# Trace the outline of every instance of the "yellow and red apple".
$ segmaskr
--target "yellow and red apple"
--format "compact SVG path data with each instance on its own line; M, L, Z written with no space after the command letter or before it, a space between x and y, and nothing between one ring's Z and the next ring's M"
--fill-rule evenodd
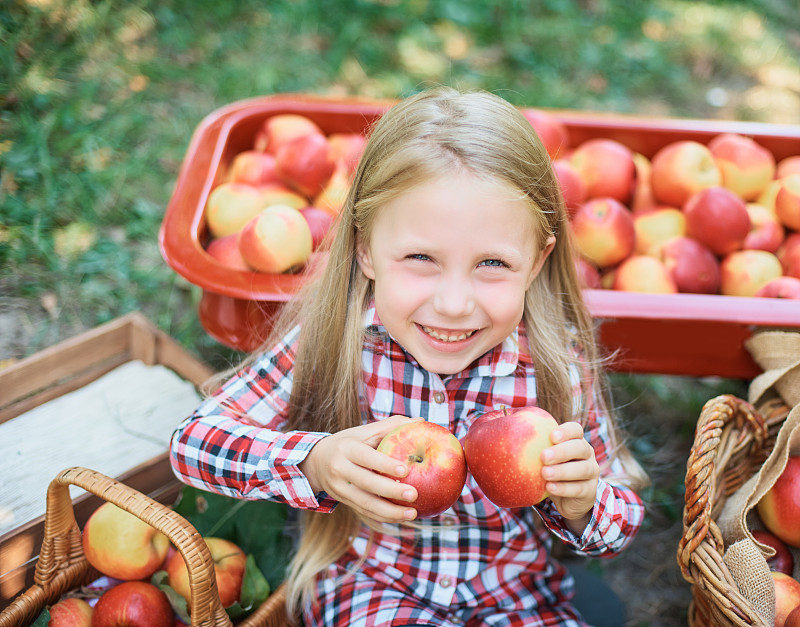
M237 270L244 270L248 271L252 270L243 259L238 247L238 234L232 234L219 238L213 239L206 247L206 251L209 255L222 264L230 268Z
M800 455L792 455L788 459L784 469L770 489L757 504L757 511L766 528L785 543L795 547L800 547Z
M660 259L653 256L634 254L623 261L616 267L614 274L613 289L621 291L670 294L677 293L678 289L670 273L665 265Z
M707 146L692 140L679 140L666 145L656 152L651 161L651 183L654 196L657 203L669 206L682 207L689 197L702 189L721 185L722 176L711 152Z
M763 297L796 300L800 300L800 278L789 276L780 276L764 284L755 294L756 297Z
M778 180L777 185L777 191L775 197L775 213L784 226L794 231L800 231L800 174L790 174Z
M275 155L277 172L281 180L287 185L308 199L312 199L322 191L331 179L336 166L326 136L318 134L310 134L293 139L280 147Z
M636 238L635 243L635 252L641 254L647 254L658 257L658 248L669 239L686 235L686 221L685 216L681 210L673 207L656 207L648 210L641 210L633 214L633 219Z
M776 165L772 152L749 137L736 133L721 133L710 140L708 146L718 166L722 176L722 186L732 191L745 200L750 201L755 200L774 177Z
M219 537L205 537L204 540L209 550L213 563L219 597L223 607L228 607L241 598L241 589L246 566L247 556L239 546L233 542ZM191 600L191 594L188 569L182 555L178 552L174 552L168 559L165 566L169 586L172 588L190 604Z
M523 115L533 127L540 139L551 159L555 159L563 155L570 145L569 131L565 124L553 114L540 109L533 109L529 108L522 110Z
M432 422L417 420L397 427L383 437L377 448L378 451L406 464L408 472L400 481L414 487L417 492L417 500L410 502L390 499L394 503L416 509L417 517L424 518L438 515L451 507L459 497L465 483L467 470L462 445L448 429Z
M778 258L781 262L784 274L791 277L800 278L800 233L790 233L785 239L777 253Z
M527 507L537 504L547 496L546 482L542 475L542 452L553 445L549 437L558 424L552 415L542 409L534 407L519 408L505 408L489 412L478 417L469 428L464 440L464 450L468 468L479 487L495 505L506 508Z
M612 198L622 203L627 203L633 194L636 171L632 151L621 143L611 139L595 138L586 141L577 146L570 156L570 162L583 182L586 189L587 198Z
M108 502L103 504L94 511L84 526L82 540L85 555L90 564L103 574L117 579L128 580L136 580L148 578L160 568L164 562L169 545L169 538L136 516Z
M776 166L775 178L778 179L782 178L791 174L800 174L800 155L795 155L786 157L779 161Z
M566 159L558 159L553 162L552 167L560 188L568 214L571 218L575 211L587 198L586 188L578 173L572 165L570 161Z
M232 160L228 174L228 182L244 183L256 186L279 181L276 169L276 161L274 155L254 150L246 150L236 154Z
M367 141L366 137L363 133L355 132L342 132L338 133L332 133L327 136L331 154L336 164L337 169L341 169L348 177L354 173L362 156Z
M746 207L750 220L751 228L743 243L743 249L759 249L774 253L779 249L785 238L785 229L774 213L764 206L754 203L748 203Z
M274 155L282 146L296 138L312 134L323 135L322 130L316 123L307 117L299 114L278 114L265 119L254 138L254 150L270 153Z
M782 270L780 262L774 254L766 251L753 249L735 251L725 256L720 263L720 290L723 295L736 296L755 296L758 290L774 279L782 276Z
M800 582L781 572L771 571L771 575L774 583L775 589L776 604L775 609L775 627L785 627L786 621L790 613L800 606Z
M271 205L262 211L248 222L238 234L238 247L243 259L252 268L261 272L272 273L281 273L302 265L308 260L313 248L313 237L308 223L298 209L284 205Z
M611 198L590 199L578 208L574 214L571 221L572 233L577 250L587 259L600 269L615 265L625 259L634 251L635 241L635 228L632 214L622 203Z
M49 627L91 627L92 621L93 608L84 600L76 597L68 597L60 600L55 604L49 608L50 620L48 624Z
M174 612L165 593L154 585L144 581L128 581L119 584L103 593L94 608L91 627L174 627Z

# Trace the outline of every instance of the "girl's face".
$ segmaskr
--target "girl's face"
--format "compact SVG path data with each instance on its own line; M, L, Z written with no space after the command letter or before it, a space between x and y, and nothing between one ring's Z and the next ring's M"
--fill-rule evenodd
M459 372L510 335L522 319L525 293L556 242L551 235L543 249L534 236L534 225L530 207L518 191L503 183L480 179L468 173L461 173L417 186L383 206L374 218L370 242L358 241L357 259L362 272L374 282L375 303L379 317L389 332L426 370L445 375Z

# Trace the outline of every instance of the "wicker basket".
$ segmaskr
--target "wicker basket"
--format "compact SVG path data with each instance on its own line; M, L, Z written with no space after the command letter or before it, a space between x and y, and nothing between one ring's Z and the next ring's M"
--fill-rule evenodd
M791 409L780 399L771 400L757 408L729 394L710 399L702 409L696 428L694 443L687 464L683 533L679 545L677 557L684 578L692 584L693 599L689 609L689 625L720 625L772 627L761 619L750 602L741 594L723 559L725 549L721 532L715 521L727 498L758 470L774 447L778 430Z
M188 566L191 594L190 613L194 627L231 626L232 623L221 604L217 590L212 558L202 537L189 522L168 507L121 483L93 470L76 467L64 470L50 482L47 494L44 537L35 573L35 583L0 613L0 627L27 627L35 620L45 606L56 602L63 593L90 582L98 575L89 565L83 552L80 530L75 520L68 485L75 485L135 515L165 534L183 556ZM277 627L289 624L285 611L285 590L283 584L253 613L236 625L240 627Z

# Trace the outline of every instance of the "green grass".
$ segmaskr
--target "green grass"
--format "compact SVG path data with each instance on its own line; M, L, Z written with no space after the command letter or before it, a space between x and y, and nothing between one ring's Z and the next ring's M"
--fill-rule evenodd
M134 309L143 310L157 325L213 362L230 358L205 334L196 319L197 289L175 275L160 258L156 242L157 232L192 131L205 115L232 101L262 94L303 91L339 96L402 97L435 82L494 90L518 105L599 110L659 115L777 121L800 120L799 15L792 0L706 2L601 0L475 1L458 0L180 1L3 0L0 19L0 292L31 304L38 331L25 350L30 353L76 329L88 328ZM714 86L728 99L720 106L709 105L705 93Z

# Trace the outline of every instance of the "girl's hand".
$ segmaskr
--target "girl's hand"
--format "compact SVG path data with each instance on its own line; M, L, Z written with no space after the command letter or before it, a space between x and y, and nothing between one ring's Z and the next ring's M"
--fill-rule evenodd
M415 419L396 415L389 418L334 433L317 442L299 467L306 477L315 493L323 491L341 503L347 505L364 517L380 522L397 523L413 520L417 515L412 505L417 496L415 488L397 481L391 477L403 478L407 473L407 468L403 463L375 450L386 433L407 422ZM408 508L390 502L388 498L409 501Z
M546 488L559 513L565 518L567 526L577 535L581 535L590 519L596 498L596 492L600 472L593 448L584 438L582 426L576 422L565 422L557 427L551 434L550 438L553 445L542 452L543 469L542 474L546 481Z

